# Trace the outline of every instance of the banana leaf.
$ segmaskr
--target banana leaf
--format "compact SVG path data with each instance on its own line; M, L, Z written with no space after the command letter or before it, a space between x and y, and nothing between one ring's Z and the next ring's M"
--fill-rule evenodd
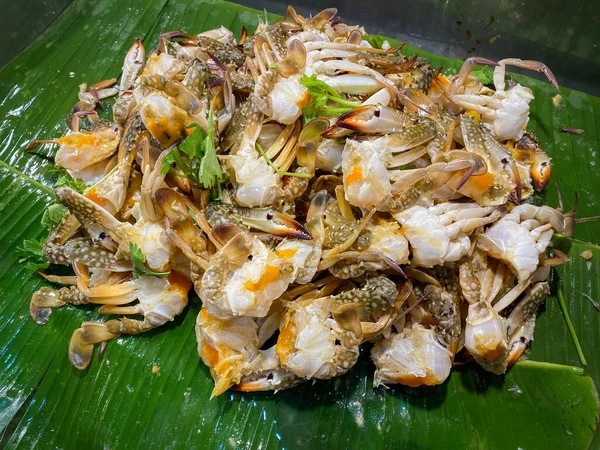
M527 361L517 363L505 377L489 374L472 364L458 368L444 385L432 388L373 389L368 349L348 375L331 381L304 385L282 393L245 394L232 392L209 401L212 379L196 353L194 322L200 307L198 298L192 298L190 307L170 324L140 336L122 337L110 343L100 358L96 357L87 371L80 372L70 366L66 352L71 333L83 321L100 319L94 309L65 307L54 312L47 326L39 327L28 316L30 295L45 284L39 276L20 265L18 249L24 239L40 238L45 232L41 219L44 208L54 200L51 188L57 175L47 170L53 150L44 147L33 154L22 151L32 139L60 136L66 131L65 117L76 100L77 85L119 76L123 57L135 37L142 37L148 50L155 46L160 32L179 29L195 33L222 25L239 34L243 25L252 31L264 13L221 1L164 0L149 2L141 0L76 0L43 35L0 72L0 342L0 447L15 448L375 448L596 448L600 443L595 437L599 419L597 386L600 381L600 315L595 304L600 298L600 227L592 222L578 225L575 239L556 237L553 244L568 254L571 260L553 274L554 293L560 288L588 367L583 366L556 296L549 297L539 318ZM595 172L598 150L600 99L578 92L561 88L562 101L556 107L552 100L558 93L551 85L514 74L515 80L534 89L530 126L554 161L553 177L570 208L576 191L580 194L579 216L591 216L599 211L600 189ZM405 46L406 54L418 52L449 73L460 68L460 63ZM550 189L534 200L556 205L557 195ZM586 132L577 136L559 132L560 127L582 128ZM591 260L580 256L589 249Z

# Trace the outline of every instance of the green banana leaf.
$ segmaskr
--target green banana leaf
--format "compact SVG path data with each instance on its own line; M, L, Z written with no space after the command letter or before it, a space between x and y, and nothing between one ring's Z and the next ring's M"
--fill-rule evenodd
M198 298L192 298L190 307L169 325L145 334L116 339L83 373L71 368L66 355L71 332L83 321L100 319L92 307L65 307L54 312L47 326L39 327L29 318L28 306L31 295L45 283L20 263L17 249L24 239L39 238L46 232L40 221L44 208L54 200L51 188L56 176L47 170L51 149L44 148L31 155L22 151L32 139L60 136L66 131L65 119L76 98L77 86L119 75L123 56L136 36L151 50L161 32L176 29L197 33L223 24L239 35L243 25L252 31L263 13L221 1L193 0L76 0L43 35L0 72L0 322L0 448L207 448L458 448L598 448L598 395L595 386L600 383L600 314L593 303L600 301L600 226L591 222L578 225L575 240L557 236L553 243L572 259L553 274L554 293L559 285L588 367L583 367L556 296L549 297L540 316L527 361L516 364L505 377L489 374L472 364L456 369L446 384L432 388L372 389L372 366L366 353L348 375L328 382L310 383L282 393L245 394L232 392L209 401L212 379L196 353L194 321L200 307ZM577 191L580 195L579 216L592 216L599 211L600 189L595 170L598 150L600 99L561 88L562 101L556 107L551 99L558 94L551 85L515 75L513 79L534 89L530 126L554 161L552 180L558 184L569 207ZM461 67L459 62L419 52L450 73ZM535 201L556 205L557 195L551 187ZM586 130L579 136L559 132L561 126ZM588 249L593 257L588 260L580 255ZM406 54L414 54L418 49L404 47Z

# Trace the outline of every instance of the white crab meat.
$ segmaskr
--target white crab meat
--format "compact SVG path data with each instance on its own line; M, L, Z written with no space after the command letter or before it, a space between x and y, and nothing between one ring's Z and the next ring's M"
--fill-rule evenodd
M108 127L94 132L72 132L56 140L60 145L55 157L56 164L69 170L78 171L84 169L109 157L117 150L120 139L118 127Z
M249 148L243 148L228 160L230 166L234 171L237 187L235 196L239 206L258 207L270 205L275 201L278 189L280 185L280 178L267 163L262 156L255 151Z
M525 281L534 273L539 264L539 258L549 245L552 235L556 230L550 222L552 216L558 212L548 207L538 207L527 203L516 207L508 214L498 221L483 234L478 237L478 241L481 247L493 257L501 260L508 264L518 277L519 282Z
M214 366L214 358L208 355L207 346L216 351L223 353L234 353L246 355L244 359L249 360L258 353L258 346L259 342L258 333L258 328L255 320L249 317L235 317L228 319L219 319L209 314L206 309L202 309L198 317L196 325L196 329L198 344L198 351L209 367Z
M270 100L272 107L272 118L278 122L286 125L293 124L299 118L302 113L302 108L306 106L310 103L310 96L306 87L301 84L297 78L293 77L281 78L274 86L272 90L269 94Z
M188 115L186 111L173 104L165 97L157 93L153 93L144 98L139 104L140 115L145 126L155 139L163 146L168 147L177 140L184 137L185 127L188 120Z
M332 321L329 317L330 313L325 302L321 301L314 301L307 304L294 304L290 320L281 332L277 347L277 351L282 363L283 367L301 377L308 378L328 378L336 352L336 334L331 327Z
M465 338L465 346L471 355L473 355L477 362L486 369L499 374L505 372L508 361L508 345L506 333L506 325L504 319L487 303L483 301L469 305L468 314L466 319Z
M186 65L179 59L167 53L161 53L159 54L154 54L149 57L143 72L145 74L155 74L163 76L168 79L174 79L179 75L184 74L187 69Z
M220 27L200 33L198 36L205 36L223 43L230 45L237 45L237 42L232 32L228 29L221 25Z
M429 267L459 260L469 251L471 244L469 236L474 229L497 219L500 215L496 207L481 207L474 203L455 204L451 203L443 203L428 208L416 205L400 212L392 212L393 217L402 225L402 230L412 247L412 264L416 266Z
M150 269L154 271L164 271L168 264L173 251L173 247L164 229L159 223L148 221L141 219L134 225L125 222L119 232L124 234L125 237L124 242L127 247L125 251L129 252L129 242L132 242L140 248Z
M385 339L376 343L372 350L371 355L376 367L374 378L374 386L398 383L413 387L424 385L432 386L443 383L449 375L452 365L452 353L439 343L433 330L421 328L406 329L401 333L392 335L390 339Z
M531 89L517 85L507 91L501 90L497 90L493 95L473 94L461 94L452 96L452 100L458 105L469 110L474 110L481 114L482 119L491 129L498 140L502 141L510 139L519 140L524 134L529 118L529 104L534 97Z
M374 225L370 225L369 228L372 237L367 251L374 251L386 256L399 265L408 263L409 255L408 240L402 235L398 223L381 221L380 223Z
M254 368L254 364L259 358L259 348L258 328L254 319L249 317L235 317L227 319L220 319L209 314L205 307L199 313L196 323L196 335L198 346L198 354L210 369L216 385L211 396L219 395L234 384L239 383L243 377L250 374Z
M86 167L80 170L66 170L74 179L80 179L87 185L93 185L99 182L104 178L107 161L103 160Z
M380 204L392 192L392 187L386 166L377 142L371 141L365 141L361 142L349 139L345 145L342 157L342 168L344 176L343 180L346 199L352 205L364 208L371 208Z
M293 279L293 274L287 262L268 249L263 243L256 239L252 243L252 259L244 263L239 269L235 270L225 286L225 301L220 307L235 316L263 317L268 313L272 303L284 293Z
M287 239L277 246L276 251L277 256L284 260L288 261L292 265L293 269L292 277L293 281L299 284L304 284L311 281L317 271L321 253L321 245L314 241L308 241Z
M151 276L140 277L138 281L138 286L137 297L140 303L140 308L146 320L148 320L152 326L157 327L162 325L168 321L172 321L187 306L188 300L187 296L190 284L182 275L172 272L168 278L159 278Z
M501 99L501 108L496 111L495 118L492 123L494 133L500 141L511 139L518 140L524 135L529 118L529 104L534 97L531 89L517 85L507 91L500 91L504 93Z
M334 139L324 139L320 144L317 150L317 168L332 173L340 173L342 169L342 158L344 147L345 145Z

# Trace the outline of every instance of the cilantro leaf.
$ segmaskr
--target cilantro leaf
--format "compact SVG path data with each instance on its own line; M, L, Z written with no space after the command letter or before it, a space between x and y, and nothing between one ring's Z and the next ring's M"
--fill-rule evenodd
M220 180L222 179L223 173L218 160L214 143L213 117L212 110L211 110L208 117L209 123L209 129L205 139L204 152L200 163L199 178L200 183L205 188L212 188L219 185Z
M48 268L51 265L44 255L43 251L43 247L47 239L47 236L38 239L23 240L23 246L17 249L21 257L18 262L25 265L25 269L36 271ZM48 228L49 232L59 224L68 209L59 204L52 204L46 208L42 217L41 223Z
M341 95L332 87L323 81L318 79L316 74L310 75L312 76L303 75L300 80L300 83L305 86L308 90L310 95L314 97L329 96L336 98L341 98Z
M493 84L493 79L494 69L488 66L484 66L482 67L474 67L471 71L470 75L474 77L484 85L488 85Z
M23 241L23 247L17 249L21 258L19 259L19 263L24 264L26 269L34 271L40 270L48 268L50 264L46 259L43 253L43 246L47 238L41 238L40 240L32 239Z
M172 172L178 176L186 178L195 183L207 189L220 189L220 184L224 179L223 172L219 163L214 142L213 113L209 111L208 121L209 127L208 133L195 124L193 130L178 147L174 147L166 156L163 162L162 173Z
M374 48L381 49L385 40L385 38L381 36L377 35L372 35L366 34L362 37Z
M300 80L300 83L305 86L312 98L312 102L307 107L303 108L303 119L305 124L309 121L317 117L325 115L330 116L338 116L359 106L361 102L357 102L344 99L335 89L323 81L318 79L316 74L309 76L303 75ZM327 104L330 101L340 105L337 107L328 107Z
M64 187L68 187L78 192L78 193L82 193L87 188L86 184L83 180L78 178L74 179L67 171L67 170L59 166L56 166L49 169L52 172L58 173L59 176L55 184L55 188Z
M67 211L67 208L60 204L55 203L47 207L41 219L41 223L51 230L58 225L64 216Z
M138 278L141 276L154 276L160 278L168 276L171 272L154 272L149 269L144 263L145 257L141 249L134 243L130 243L130 257L133 264L134 271L134 277Z

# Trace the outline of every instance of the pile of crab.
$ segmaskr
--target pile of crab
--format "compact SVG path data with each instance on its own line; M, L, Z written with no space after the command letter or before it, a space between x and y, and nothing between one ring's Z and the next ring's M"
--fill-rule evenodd
M361 27L342 24L335 9L327 9L307 20L290 7L283 22L260 23L253 36L243 32L239 43L225 27L194 35L179 31L164 33L147 59L142 42L137 40L126 56L121 79L80 87L79 100L71 112L70 131L62 138L35 142L59 145L55 162L87 185L81 193L67 186L56 189L57 200L69 210L44 243L43 254L51 264L73 265L75 276L45 276L52 282L68 285L59 289L41 288L32 298L30 312L37 324L47 323L52 309L67 304L99 304L101 314L118 316L104 322L86 322L72 334L68 358L78 370L89 366L95 345L164 325L186 309L191 288L203 301L196 325L198 352L215 380L214 396L230 388L247 391L284 389L312 379L329 379L346 373L357 362L362 344L370 342L375 384L435 385L445 382L455 361L473 359L485 369L500 374L521 357L533 334L538 307L550 291L546 280L552 265L564 262L564 255L548 249L553 232L569 234L574 224L573 213L523 202L547 184L552 166L533 134L526 131L532 91L518 84L504 85L507 64L542 71L557 84L547 67L535 61L468 59L458 74L448 79L421 57L407 57L387 42L374 49ZM485 86L469 74L476 63L494 66L493 87ZM102 100L114 96L113 121L100 118L96 110Z

